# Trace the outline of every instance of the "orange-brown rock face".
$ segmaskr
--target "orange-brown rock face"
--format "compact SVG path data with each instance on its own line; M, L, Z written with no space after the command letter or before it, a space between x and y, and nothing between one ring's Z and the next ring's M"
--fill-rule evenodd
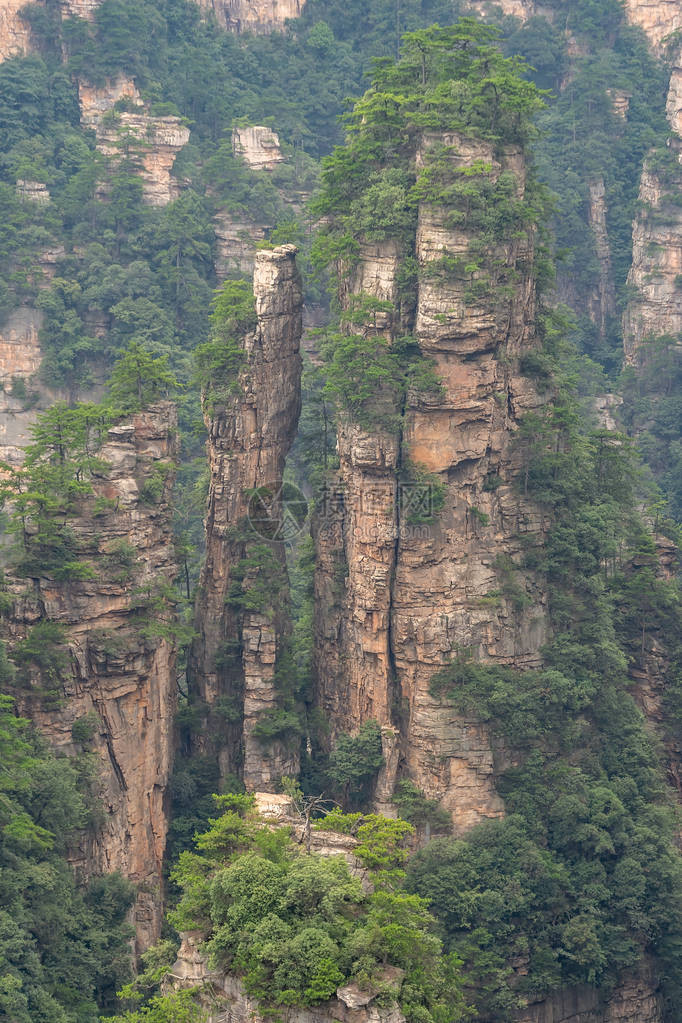
M173 165L179 152L189 140L190 131L178 116L152 116L146 111L133 80L120 76L101 88L79 83L79 93L82 123L96 131L98 150L114 164L120 160L123 146L139 165L145 201L154 206L164 206L180 195L180 186L172 174ZM113 106L123 99L134 109L115 112ZM106 196L106 183L100 187L100 196Z
M300 16L306 0L197 0L200 6L214 13L219 23L229 30L237 33L248 32L264 34L284 28L286 20Z
M669 35L682 27L682 10L678 0L625 0L626 15L631 23L642 28L655 48L659 48L663 42Z
M469 235L446 227L443 210L422 204L416 236L416 255L420 270L414 332L423 354L432 359L443 386L442 394L431 399L409 394L403 435L380 429L370 433L342 422L339 430L340 494L335 507L315 525L318 551L316 667L320 702L334 732L356 730L361 722L373 718L383 727L386 765L375 796L380 807L389 801L398 763L429 796L439 798L460 831L504 809L494 789L495 761L487 729L475 721L463 719L429 693L430 677L465 647L479 657L522 666L538 665L545 634L545 596L519 567L524 549L540 542L543 525L535 509L514 488L521 460L513 439L520 416L541 404L536 392L519 371L519 358L533 347L534 286L531 279L532 245L531 237L502 245L496 256L519 277L510 297L475 302L464 296L472 281L444 277L428 264L468 252ZM389 244L363 248L351 290L394 301L399 253ZM505 170L514 174L520 196L525 188L522 154L510 149L499 162L488 144L451 136L443 139L458 167L489 163L493 181ZM418 502L434 500L444 496L443 509L420 523ZM409 462L422 472L422 482L410 483ZM427 139L417 160L424 160L436 139ZM389 322L380 326L391 335L398 326Z
M285 459L295 435L300 407L300 353L302 294L293 245L257 252L254 276L254 291L258 324L254 333L245 338L246 364L234 393L227 403L206 412L210 484L206 524L207 550L197 605L197 630L200 634L193 653L193 676L199 696L215 714L228 703L240 724L225 727L216 744L223 773L240 772L249 791L267 791L283 776L297 773L297 753L279 741L263 746L252 732L260 718L277 707L276 663L286 640L286 568L284 544L246 532L251 493L265 487L273 496L272 518L276 521L281 510L276 496L281 485ZM252 600L228 603L236 583L243 593L256 584L269 590L263 606ZM261 558L261 569L244 567L248 559Z
M138 887L134 918L138 952L159 938L162 919L162 866L167 830L167 790L172 764L176 682L174 641L165 629L156 599L175 577L169 503L175 453L175 408L166 401L115 425L107 434L100 454L109 466L94 482L94 494L85 503L80 517L69 521L79 547L96 570L93 580L60 583L46 578L17 580L10 586L17 600L9 628L10 648L39 622L48 620L64 627L70 667L62 679L59 702L46 704L30 689L20 692L20 709L36 723L53 746L70 754L79 751L77 722L86 723L93 736L84 744L96 757L96 789L103 811L70 855L77 872L84 877L118 870ZM145 497L145 483L161 472L162 492Z
M15 56L22 56L31 52L31 40L29 26L21 17L20 12L26 5L24 0L4 0L0 6L0 62Z

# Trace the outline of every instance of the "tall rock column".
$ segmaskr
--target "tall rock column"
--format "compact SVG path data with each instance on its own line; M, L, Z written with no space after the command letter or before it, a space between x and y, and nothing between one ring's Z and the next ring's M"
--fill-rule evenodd
M390 341L411 333L441 382L440 392L408 390L401 427L367 430L338 413L339 492L335 509L317 520L316 675L319 701L333 736L374 718L382 728L385 765L374 790L377 808L387 810L399 769L450 812L459 831L504 810L493 784L497 767L489 733L478 721L465 719L429 694L430 677L462 651L522 668L537 666L546 633L546 594L523 566L524 551L541 543L544 525L538 511L517 491L523 452L513 439L521 417L543 404L530 379L521 375L521 360L536 346L532 227L492 243L474 259L469 250L476 239L475 228L455 227L447 209L422 201L413 248L417 272L417 309L404 310L398 300L402 252L390 241L371 246L361 243L357 268L341 291L342 304L348 308L354 295L383 299L394 304L394 311L363 331L380 330ZM523 199L526 185L523 153L508 146L501 157L491 144L453 134L424 137L416 155L417 175L438 159L437 173L450 172L504 194L513 180L516 202Z
M317 552L316 587L316 676L318 683L318 700L330 724L332 739L340 732L353 732L365 721L374 720L381 726L389 779L385 769L378 785L390 797L397 764L395 755L393 667L390 646L390 613L396 551L397 521L397 475L400 453L400 433L390 426L367 429L340 412L337 427L340 470L330 484L315 526ZM397 307L401 253L394 241L361 245L359 260L340 297L346 310L360 297ZM381 311L369 315L367 321L352 328L365 336L380 335L391 341L399 331L396 313ZM375 396L378 406L383 396Z
M277 678L278 663L286 645L288 589L284 544L278 538L282 512L280 496L285 460L296 432L300 405L302 294L293 245L257 252L253 282L257 328L243 339L245 363L228 400L205 410L210 479L206 528L207 554L201 577L196 616L198 637L192 655L193 685L210 715L206 733L197 740L203 749L217 751L222 774L239 773L249 791L271 790L282 775L297 774L299 754L279 738L265 744L258 737L258 721L280 705ZM248 524L255 494L267 503L270 525L265 529Z
M427 527L401 522L392 606L392 647L403 710L404 756L409 775L428 795L439 799L460 831L503 810L493 785L496 766L489 733L479 722L460 717L428 692L432 674L459 652L469 652L478 660L491 660L524 668L538 666L546 631L546 594L523 566L524 552L542 542L543 520L520 488L521 452L514 438L521 417L543 403L530 379L520 374L521 358L536 346L532 229L501 239L478 262L481 269L454 273L440 270L444 258L467 261L474 234L471 229L448 227L447 211L437 205L421 202L415 250L420 269L415 331L422 353L432 359L443 387L441 395L429 400L409 394L402 456L430 474L430 486L442 492L442 512L435 511ZM497 154L490 143L454 136L424 139L417 162L429 164L431 150L444 143L455 174L478 166L486 169L477 177L483 187L494 187L503 175L513 178L516 199L524 199L526 170L522 151L509 146Z
M119 871L137 887L134 920L138 952L159 939L163 915L163 862L168 822L168 787L173 755L173 727L176 699L176 650L167 590L178 571L173 552L170 501L176 451L176 415L174 405L164 401L111 427L98 454L107 465L93 481L93 493L68 525L77 548L93 567L93 578L60 582L51 577L7 579L14 604L8 623L8 647L18 666L18 708L43 732L52 746L67 753L87 752L94 756L93 789L98 799L94 818L70 856L81 877ZM58 689L45 699L42 659L30 655L48 644L52 675L57 672Z

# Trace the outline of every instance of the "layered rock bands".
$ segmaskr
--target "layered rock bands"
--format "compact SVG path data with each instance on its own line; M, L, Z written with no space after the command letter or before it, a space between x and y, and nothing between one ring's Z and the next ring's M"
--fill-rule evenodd
M202 571L196 614L198 638L193 651L192 683L199 698L209 711L222 773L240 773L249 791L271 791L282 776L297 773L297 753L278 740L264 746L253 732L260 720L280 705L276 673L288 632L286 559L278 528L282 513L281 490L285 459L296 433L300 408L302 294L293 245L257 252L253 285L257 318L256 330L244 338L245 363L227 401L205 410L210 481L206 527L206 560ZM255 494L267 500L270 523L253 528L249 517ZM264 594L261 601L253 596L257 589Z
M99 810L71 853L72 863L82 878L117 870L138 888L134 914L138 951L159 938L162 920L163 861L168 823L167 794L173 754L173 724L176 699L175 643L171 629L172 609L164 606L164 595L177 572L172 545L170 499L176 451L175 406L165 401L111 427L99 453L108 466L93 480L93 494L85 500L79 516L68 521L76 544L96 570L92 580L57 582L48 577L9 579L14 605L8 624L9 652L40 623L55 622L63 629L65 662L57 692L47 704L40 692L40 674L31 667L31 676L17 692L19 711L31 718L53 747L71 755L85 750L94 756L94 790Z
M521 569L522 551L542 541L543 523L536 509L513 486L520 472L521 450L514 437L520 417L541 405L537 392L520 371L520 359L535 346L531 234L499 245L499 263L507 267L517 283L491 300L472 301L467 294L472 281L441 275L436 268L445 258L465 255L471 238L466 231L446 228L443 210L425 203L420 207L415 246L419 275L413 330L423 354L431 359L442 382L442 393L432 399L409 393L403 432L367 431L341 418L337 498L317 521L316 658L318 701L334 733L356 730L362 722L374 718L383 728L385 763L376 791L377 807L387 809L399 768L451 813L456 832L504 811L494 787L496 761L505 754L494 750L485 725L461 715L429 693L432 675L465 649L481 659L528 667L540 664L539 652L546 635L546 596L535 579ZM397 303L400 253L394 244L364 245L345 298L362 293ZM423 161L436 142L446 145L456 166L487 165L493 182L504 170L514 175L520 197L526 184L522 153L510 147L499 160L488 143L452 136L424 139L417 161ZM391 337L406 329L388 316L381 328ZM433 502L443 493L442 510L416 507L415 502ZM524 594L524 614L517 611L519 591ZM415 482L409 466L418 467L422 482Z

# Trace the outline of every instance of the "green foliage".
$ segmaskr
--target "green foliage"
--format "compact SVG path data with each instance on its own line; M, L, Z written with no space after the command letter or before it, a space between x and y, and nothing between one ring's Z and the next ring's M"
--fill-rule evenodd
M71 408L59 401L40 416L32 429L33 441L26 449L25 463L21 471L9 466L0 495L10 508L10 529L19 539L17 551L19 574L30 576L50 576L59 581L74 581L92 578L93 570L89 564L80 560L75 538L67 524L69 516L76 515L92 492L92 479L106 468L97 452L110 421L109 413L103 408L90 404L81 404Z
M67 848L88 817L75 766L65 757L56 758L29 728L28 722L15 716L11 698L0 695L0 900L2 907L0 914L0 1016L16 1023L94 1023L99 1010L111 1007L116 989L129 975L129 940L132 932L125 920L132 901L132 887L117 875L93 879L88 886L79 889L65 858Z
M287 829L268 829L254 814L250 797L228 797L223 801L226 811L196 843L204 856L184 852L174 876L185 891L173 922L191 923L208 929L207 951L213 963L242 976L246 990L267 1008L313 1005L333 997L337 987L354 980L362 987L380 990L385 965L396 965L406 972L404 979L386 987L385 998L398 1001L411 1022L464 1018L458 978L442 955L440 943L432 930L432 919L423 900L402 890L400 882L405 855L405 840L412 830L409 824L370 815L359 822L357 853L372 873L375 890L367 895L358 879L352 877L344 857L305 854L290 840Z
M449 813L441 808L436 800L430 799L409 779L404 779L398 783L393 800L398 809L399 815L416 828L424 828L428 834L432 831L441 832L449 830L451 823L451 818Z
M447 490L447 486L438 474L429 472L426 468L404 456L400 480L401 488L400 494L402 507L401 511L408 526L418 525L433 522L444 508Z
M332 782L341 789L345 803L355 804L363 802L378 771L384 763L382 748L381 729L375 721L367 721L361 725L356 735L342 734L338 737L329 757L327 773Z
M92 711L75 720L72 726L71 732L73 741L82 744L88 744L101 726L100 717L96 712Z
M368 430L377 427L391 431L397 431L402 424L407 394L417 401L420 395L437 396L442 389L442 385L431 361L423 356L415 339L407 335L396 338L391 342L376 331L380 317L391 316L395 312L391 303L380 301L368 295L357 295L346 315L349 328L366 323L371 327L364 334L343 330L328 330L321 337L321 351L326 363L323 395L338 403L344 413Z
M277 740L296 743L302 732L301 718L296 711L280 708L276 708L260 715L252 733L261 743L267 744Z
M66 645L66 635L64 626L59 623L45 619L34 624L24 639L14 644L12 651L12 658L18 669L17 680L24 685L30 685L36 674L39 681L38 692L47 700L54 703L69 672L70 660Z
M108 1023L205 1023L209 1015L199 1007L195 996L198 989L190 988L179 992L167 995L155 996L145 1005L139 1009L128 1011L121 1015L100 1017L101 1021Z
M437 167L443 168L443 161L416 173L413 154L424 130L457 132L507 142L525 143L532 134L531 122L534 113L543 105L537 89L521 77L524 67L517 59L505 59L494 44L496 30L468 18L449 28L433 27L404 36L400 61L377 61L371 87L347 117L347 142L324 161L321 191L314 204L314 213L329 218L317 247L318 262L325 263L343 256L353 257L351 240L370 232L366 237L377 240L393 239L403 246L414 233L417 201L427 196L444 204L458 206L462 197L469 203L469 184L463 196L447 192L442 181L434 192ZM505 190L505 198L510 202L514 183L505 181L491 187ZM490 205L482 198L479 208L483 216Z
M210 406L217 401L223 401L238 390L238 375L245 362L244 336L256 328L256 320L254 298L251 284L242 280L229 280L215 293L211 318L212 339L199 346L194 353L196 372L195 378Z
M168 397L170 389L177 386L177 381L169 368L167 355L155 358L139 342L131 341L127 349L114 364L108 386L108 401L118 414L138 412L163 397Z
M681 940L682 864L671 840L676 826L659 767L658 752L629 693L628 665L637 666L650 636L667 634L676 650L680 633L679 601L672 586L655 580L655 547L637 515L637 469L631 446L616 434L591 428L578 400L579 365L567 346L545 350L555 370L555 399L542 417L532 416L519 432L518 443L527 468L521 486L550 512L552 524L543 550L528 549L526 570L542 572L549 591L552 635L544 651L545 668L531 672L476 661L464 652L432 679L432 692L451 701L463 713L476 715L516 749L517 765L505 772L499 784L510 818L478 826L464 841L438 840L417 856L409 869L411 888L429 899L446 932L448 946L462 959L470 993L481 1019L507 1020L526 996L581 982L607 988L622 970L637 961L645 950L660 957L669 1005L678 1004L680 979L674 950ZM504 560L496 564L503 588L516 578L517 566Z

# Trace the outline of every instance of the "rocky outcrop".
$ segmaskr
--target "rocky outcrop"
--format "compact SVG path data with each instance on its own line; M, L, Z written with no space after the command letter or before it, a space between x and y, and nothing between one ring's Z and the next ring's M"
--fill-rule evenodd
M178 989L198 987L197 1000L208 1015L207 1023L263 1023L264 1017L257 1001L247 995L240 980L236 977L209 968L199 948L202 936L194 931L185 934L173 969L167 980L168 986ZM284 1023L375 1023L404 1023L405 1018L396 1005L384 1005L377 996L355 990L354 984L338 990L337 997L328 1002L305 1009L298 1008L280 1009L278 1015Z
M493 16L500 12L504 15L508 16L512 16L524 21L533 16L536 12L536 5L534 0L470 0L468 6L479 13L484 16Z
M672 70L667 102L667 112L673 133L668 141L667 150L649 156L644 166L640 183L638 213L633 224L633 258L628 280L631 297L622 316L625 362L636 365L643 355L642 343L648 338L664 335L676 335L682 332L682 211L677 200L682 182L682 50L678 50Z
M363 721L375 718L383 728L386 767L378 785L377 803L385 808L399 763L420 788L449 810L459 832L504 810L494 787L496 759L486 727L464 718L429 693L430 677L464 648L477 656L523 667L538 665L545 635L546 596L521 566L523 550L541 541L543 524L536 510L514 490L522 456L513 438L520 418L541 404L532 383L520 374L520 359L535 346L531 237L501 244L495 256L518 277L514 288L483 301L469 298L472 281L440 274L443 258L465 255L470 239L465 231L446 228L443 211L425 204L420 208L415 251L420 269L413 333L442 380L442 393L430 397L409 393L403 435L387 429L366 430L340 419L338 444L340 460L337 499L316 524L318 567L316 584L318 700L334 733L356 730ZM437 140L449 147L455 165L489 164L493 181L504 171L515 175L519 196L524 191L524 164L520 152L509 148L499 160L489 144L453 136L425 140L417 161L425 161ZM364 246L349 290L395 302L400 254L393 245ZM410 327L384 316L377 327L389 336Z
M0 460L19 466L23 461L24 448L30 441L30 430L36 419L37 407L32 381L41 364L42 354L39 343L39 333L43 320L42 312L32 307L20 306L11 312L0 329Z
M254 275L257 328L244 339L245 365L228 398L205 409L210 480L206 528L206 558L201 577L196 613L198 637L193 654L193 684L200 700L215 715L229 706L232 724L221 728L216 747L223 773L240 773L248 790L270 790L282 776L297 772L297 752L278 739L264 746L253 732L260 720L280 705L276 674L287 637L286 611L288 587L284 544L278 539L282 512L281 489L285 459L295 435L300 407L300 353L302 294L293 245L257 252ZM259 493L267 506L267 524L259 520L254 531L249 524L252 495ZM258 587L262 598L253 596Z
M628 284L633 296L626 307L623 322L624 349L626 361L632 364L637 362L644 339L666 334L675 335L682 331L682 212L675 199L682 184L682 166L670 162L663 172L649 162L645 166L641 178L639 198L639 212L633 225L633 261L628 277ZM682 152L682 144L674 141L672 152Z
M288 19L299 17L305 4L305 0L196 0L202 8L214 14L219 24L228 30L237 33L250 32L258 34L264 34L283 29Z
M517 1023L661 1023L664 1017L658 994L658 983L650 963L644 962L640 967L626 974L605 1004L602 994L594 988L582 987L561 990L527 1009L516 1017Z
M659 49L666 38L682 27L682 11L678 0L625 0L626 15L630 23L643 29L655 49Z
M267 228L275 225L257 224L243 218L235 218L235 215L226 210L221 210L215 215L213 223L216 236L215 263L216 276L222 283L227 277L235 274L249 276L253 273L258 242L265 241Z
M50 195L47 186L41 182L19 179L16 181L16 191L17 195L22 201L36 203L39 205L47 205L50 201Z
M102 0L60 0L60 7L63 18L81 18L87 20L91 20L96 10L101 4Z
M189 139L190 131L181 118L174 116L153 116L146 108L133 81L120 75L101 88L79 82L82 124L95 130L98 150L108 159L110 167L115 167L124 156L137 164L142 181L145 201L153 206L164 206L180 195L180 184L172 175L175 158ZM100 197L106 197L108 185L104 181L99 188ZM117 104L125 109L115 110Z
M21 11L26 5L25 0L3 0L0 10L0 62L12 57L25 55L31 52L31 35L29 25L21 16Z
M45 622L57 623L64 630L59 690L48 702L40 695L41 675L32 663L18 695L19 710L31 718L56 749L72 754L83 750L91 754L94 765L93 786L101 807L71 853L72 863L82 878L118 870L138 887L134 916L138 952L159 938L162 919L163 858L168 824L167 790L172 764L176 683L172 612L164 596L177 571L172 548L170 497L176 448L175 407L166 401L111 427L99 452L108 465L93 481L94 494L85 500L78 517L68 520L78 549L94 568L94 578L60 583L50 578L17 579L9 584L15 603L8 625L10 651L36 627Z
M232 134L233 152L246 162L248 166L255 170L271 170L284 159L280 146L279 138L273 130L264 126L249 126L234 127Z

